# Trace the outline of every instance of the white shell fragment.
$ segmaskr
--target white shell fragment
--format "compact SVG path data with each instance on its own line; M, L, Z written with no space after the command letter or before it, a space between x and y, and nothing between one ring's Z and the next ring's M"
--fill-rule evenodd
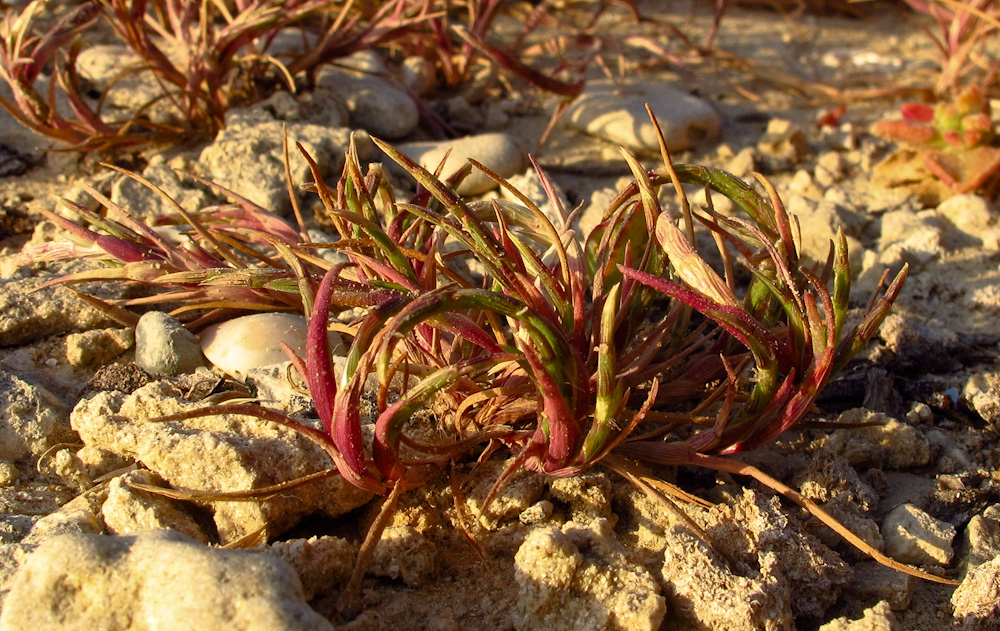
M264 313L245 316L207 327L201 334L202 352L212 364L231 376L238 377L245 376L249 370L285 362L288 358L281 348L282 341L300 356L304 357L307 332L307 320L299 315L280 313ZM343 342L336 332L328 332L331 348L343 347Z

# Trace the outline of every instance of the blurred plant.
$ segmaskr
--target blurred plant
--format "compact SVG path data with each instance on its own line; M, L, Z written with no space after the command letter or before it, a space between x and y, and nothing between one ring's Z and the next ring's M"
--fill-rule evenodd
M767 198L729 173L699 166L672 165L663 148L664 167L650 172L622 151L636 181L618 194L585 245L576 236L544 173L536 168L554 210L551 218L509 183L478 163L472 163L520 201L468 202L453 191L470 167L443 182L389 145L376 140L381 149L415 178L423 190L408 202L399 202L379 164L363 172L353 146L336 189L327 188L312 160L314 187L339 238L331 244L294 244L294 228L267 239L284 263L271 268L262 255L250 275L244 264L209 270L199 286L237 286L247 276L278 274L284 290L298 289L309 324L306 357L293 359L315 403L322 431L256 405L211 407L161 419L176 420L224 412L256 416L297 429L326 449L341 476L356 486L389 498L362 548L358 567L364 566L400 492L421 484L440 467L505 446L515 455L485 502L521 467L554 476L570 476L601 463L653 493L660 483L639 472L632 459L668 465L693 465L752 476L798 503L872 557L903 571L946 583L891 560L845 529L817 505L757 469L725 456L756 448L795 426L811 409L822 387L872 338L904 284L905 267L882 293L885 280L853 326L848 323L850 276L846 238L840 233L822 270L799 265L794 225L769 181L759 177ZM354 339L336 371L326 335L334 308L367 306L359 320L336 328ZM747 214L746 220L690 207L682 189L686 183L702 186L729 199ZM696 225L713 236L724 273L713 270L693 244ZM263 236L278 223L252 231L229 230L222 247ZM377 412L370 442L362 430L362 397L369 397ZM335 247L347 258L333 265L307 253L315 247ZM129 236L119 235L106 243L85 236L117 258ZM659 189L673 186L679 211L663 208ZM734 276L737 263L751 274L742 291ZM342 604L352 603L361 575L356 572ZM177 282L178 274L139 282ZM425 410L432 410L436 425L428 431ZM173 295L196 306L200 296ZM195 269L180 278L197 280Z
M912 103L902 106L902 120L883 120L874 124L871 132L884 138L896 141L915 150L920 154L927 169L957 194L970 192L982 186L1000 170L1000 148L993 145L997 135L991 118L990 106L981 89L973 86L966 89L951 102L938 103L935 107L920 103Z
M0 51L0 74L12 88L12 100L0 98L0 104L24 125L71 148L85 150L128 146L153 141L211 137L224 123L225 112L235 104L255 101L283 83L293 91L299 78L308 85L319 66L361 50L390 46L407 51L438 51L437 59L449 83L466 79L476 50L508 71L542 88L563 95L577 95L584 85L580 80L565 81L532 68L516 48L503 47L488 40L500 3L495 0L465 0L467 23L442 21L452 3L441 0L391 0L373 7L346 0L238 0L233 10L217 0L92 0L67 11L47 32L37 34L40 17L53 3L48 0L33 0L21 10L9 10L2 24L3 47ZM85 97L75 66L85 34L101 17L138 60L118 74L95 105ZM102 106L107 93L122 77L149 72L159 87L159 94L124 121L109 121L102 118ZM280 32L298 28L305 50L279 57L269 51ZM175 115L167 122L155 120L148 111L162 101L170 104ZM41 73L52 72L47 85ZM455 53L455 46L464 47L461 54Z
M1000 31L1000 7L996 0L905 0L908 5L915 10L933 17L939 29L938 35L924 29L941 55L941 70L935 89L938 95L955 94L967 86L975 85L985 89L995 83L1000 69L1000 61L986 46Z

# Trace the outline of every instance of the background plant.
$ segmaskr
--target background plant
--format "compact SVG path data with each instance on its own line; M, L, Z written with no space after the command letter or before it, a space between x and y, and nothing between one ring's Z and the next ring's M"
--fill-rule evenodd
M575 77L587 60L567 69L560 65L548 72L537 70L513 47L503 46L491 37L501 4L495 0L466 0L457 4L435 0L390 0L374 7L346 0L238 0L231 11L225 3L208 0L91 0L68 10L49 28L42 27L44 13L57 5L46 0L34 0L19 10L9 10L2 25L3 47L0 51L0 74L11 87L12 99L0 102L20 123L43 135L80 150L132 145L150 141L210 137L223 125L225 112L235 104L253 101L282 85L289 89L310 85L319 67L360 50L387 48L432 58L448 84L464 81L477 59L484 58L543 89L569 96L577 95L584 85ZM132 73L150 74L159 88L159 94L124 120L106 120L101 109L106 92L96 103L86 97L75 63L88 37L99 26L110 30L136 56L135 66L124 69L111 84ZM300 33L304 49L291 54L271 54L277 36L290 30ZM175 116L168 122L152 120L149 109L168 102ZM575 76L565 81L555 76L564 70ZM521 30L533 28L544 21L541 17ZM548 16L548 2L540 15Z
M881 120L872 127L872 133L900 143L917 151L928 170L956 194L971 192L984 185L1000 170L1000 149L995 145L996 135L989 104L980 87L969 87L951 102L940 102L934 107L921 103L912 103L902 106L902 120Z

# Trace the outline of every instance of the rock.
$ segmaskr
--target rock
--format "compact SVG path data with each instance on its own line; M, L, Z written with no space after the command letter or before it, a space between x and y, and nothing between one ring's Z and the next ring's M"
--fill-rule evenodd
M661 572L670 613L675 628L685 631L707 631L717 629L736 631L791 631L794 627L791 606L791 586L776 568L777 558L774 554L766 554L761 560L759 571L754 576L746 577L734 574L714 550L683 527L675 526L668 534L669 541L664 552L664 560Z
M994 504L971 518L966 527L964 535L968 549L966 561L966 569L970 570L1000 556L1000 504Z
M493 499L484 515L482 508L483 504L505 466L510 464L509 459L506 464L490 460L478 466L475 476L469 483L469 491L465 498L465 507L469 514L475 516L480 526L489 530L496 528L504 520L518 518L520 514L532 506L542 498L546 482L544 477L523 468L519 469L502 487Z
M785 205L788 213L797 216L801 231L801 239L800 254L812 261L825 264L837 236L838 230L843 230L847 239L849 251L849 262L852 270L857 271L861 269L863 254L865 250L859 238L863 228L864 219L847 207L832 202L812 200L802 195L794 194L785 197Z
M861 619L851 621L844 618L837 619L821 626L818 631L903 631L895 617L888 603L882 601L873 607L865 610Z
M856 471L841 457L828 449L823 449L814 458L800 485L800 491L808 498L821 503L827 502L838 496L847 501L853 502L857 507L866 512L875 508L879 499L877 492L862 480Z
M441 179L445 180L466 164L468 157L476 160L502 177L509 177L522 171L524 156L524 152L512 136L502 133L489 133L451 140L404 143L397 145L397 149L433 173L441 161L450 150L441 173ZM483 173L474 168L455 190L461 195L477 195L496 188L497 184ZM395 173L401 173L400 168L396 166L389 166Z
M162 94L162 89L150 71L142 70L144 61L128 46L117 44L105 44L84 47L77 58L77 68L81 76L92 84L94 90L103 93L107 91L104 107L123 110L134 115Z
M257 204L280 215L287 215L292 211L285 180L283 158L282 131L283 124L287 126L292 179L296 183L312 180L307 161L294 148L298 141L323 170L323 175L339 174L350 139L350 130L303 123L283 123L275 119L261 106L253 108L230 110L227 114L225 127L211 144L200 153L199 161L212 180ZM366 135L357 137L359 157L363 162L372 156L372 145Z
M962 393L962 399L968 402L977 413L986 421L995 424L1000 423L1000 383L1000 372L992 371L981 371L971 376L964 386Z
M109 631L178 628L213 630L255 631L332 630L332 625L305 604L300 582L289 564L277 558L243 551L210 549L178 533L154 532L133 536L64 535L42 543L26 560L12 580L0 619L0 631L36 628L54 631L74 629L103 629Z
M597 519L611 519L611 503L612 487L611 482L607 474L603 472L590 470L577 475L552 479L549 483L549 494L554 499L569 505L569 519L582 524L586 524Z
M433 64L423 57L412 55L404 59L400 68L401 80L407 89L418 96L422 96L428 93L435 85L436 80L435 71Z
M511 185L539 207L556 229L560 230L563 224L563 213L558 210L557 205L561 207L564 213L569 214L573 209L564 192L555 182L551 182L557 203L553 203L546 194L540 178L534 169L528 169L525 173L516 174L506 178ZM521 200L504 188L500 188L500 194L503 199L520 204Z
M289 361L283 363L249 369L245 375L245 381L258 402L265 407L278 410L291 416L301 416L310 417L315 416L315 406L304 383L294 370Z
M882 533L885 543L885 553L896 560L905 563L919 565L946 565L951 561L953 554L952 541L955 536L955 528L950 524L935 519L925 512L909 504L904 504L891 511L884 519L882 525Z
M405 584L411 587L417 587L425 583L437 570L437 547L412 527L392 525L386 528L376 546L368 573L377 576L386 576L393 579L402 579Z
M137 461L175 487L208 491L245 491L288 481L329 468L331 459L320 448L288 428L244 417L222 415L169 423L147 422L152 418L194 409L202 405L183 400L179 389L166 381L152 383L128 395L118 392L101 392L80 402L71 414L71 423L86 444ZM339 477L331 477L291 489L265 500L212 502L211 507L220 542L228 543L265 528L267 535L274 536L295 524L302 516L319 511L334 517L366 503L370 495L350 486Z
M361 51L338 61L338 66L323 66L315 79L318 86L333 89L343 97L349 111L352 125L380 138L397 139L408 135L415 130L419 123L420 115L415 100L404 91L385 78L387 73L384 65L373 51Z
M356 555L354 547L346 539L330 536L320 536L307 539L297 539L275 542L267 546L251 549L282 558L292 566L298 574L303 587L306 600L311 600L318 595L327 594L338 585L346 582L350 576L354 566Z
M584 631L622 630L637 631L658 629L666 614L666 607L655 580L644 568L629 561L614 535L608 520L598 520L587 526L568 521L561 529L551 526L536 529L527 536L515 555L515 577L518 587L518 597L512 615L515 628L521 631L547 631L551 630Z
M131 488L130 483L135 483L151 486L163 486L164 482L146 470L136 470L115 478L109 482L108 496L102 507L102 515L109 534L125 535L151 530L172 530L182 533L203 544L209 544L208 538L190 515L179 508L173 500L151 493Z
M254 369L287 362L288 357L280 346L281 342L287 345L300 357L305 357L308 321L300 315L282 313L261 313L241 317L207 327L201 334L201 348L206 358L216 367L240 380ZM328 332L329 345L335 354L346 352L346 347L337 332Z
M135 330L135 340L136 344L135 363L145 371L153 375L174 376L180 374L193 372L204 363L197 338L176 320L164 312L155 311L144 314L140 319Z
M0 347L23 346L52 335L83 331L117 325L109 317L83 302L67 287L56 285L35 291L40 285L51 278L32 278L0 283ZM121 284L107 283L93 283L86 288L86 292L104 299L121 298L124 289ZM70 266L62 271L66 273L80 271L93 265L86 263L82 265Z
M830 151L822 154L818 157L814 171L814 178L818 184L824 188L830 188L842 180L845 176L846 165L842 154L835 151Z
M826 448L842 456L848 465L875 468L885 466L894 469L903 469L927 464L930 460L929 444L925 436L917 429L884 414L871 412L863 408L856 408L843 412L838 418L839 423L853 424L871 422L883 423L876 426L835 430L830 435L825 445Z
M874 561L862 561L854 566L854 577L851 585L848 590L850 598L863 602L869 602L882 601L887 603L892 610L900 611L905 610L909 607L914 591L917 578L883 565Z
M95 515L87 509L73 506L63 506L58 510L39 519L22 542L27 545L40 544L55 537L71 534L100 534L104 531L103 526Z
M974 194L963 194L954 196L938 205L936 212L952 223L956 229L979 241L981 234L997 224L997 213L988 200Z
M787 604L795 616L821 617L851 580L851 569L839 556L806 531L783 510L777 498L745 488L735 504L719 504L712 509L714 525L706 529L709 540L724 554L743 563L745 568L743 577L755 567L762 568L755 589L776 590L764 598L775 602L788 597L780 584L786 581L795 594Z
M104 364L112 360L134 346L135 340L133 329L107 328L66 335L66 356L69 364L78 368Z
M190 171L196 171L199 165L184 157L179 157L167 162L161 154L153 157L142 172L142 176L160 188L164 193L189 212L195 212L214 204L217 199L208 188L185 177L177 172L175 168ZM112 185L110 199L136 218L150 218L168 214L176 214L175 207L163 196L132 177L121 175Z
M954 608L954 617L962 626L963 631L997 631L1000 627L1000 575L1000 557L996 557L971 570L952 595L951 601Z
M809 151L809 147L804 133L801 127L789 120L778 118L772 118L768 123L765 133L758 141L757 150L766 163L770 171L785 171L790 170L802 160Z
M645 108L649 104L659 123L669 151L681 151L702 143L713 141L718 135L721 124L721 118L707 102L672 87L656 82L620 82L601 80L588 82L582 94L575 99L563 117L569 125L584 132L636 151L659 152L659 144L654 127Z
M549 500L542 500L522 511L519 517L519 521L523 524L527 525L540 524L550 517L554 509L554 505Z
M76 442L76 437L66 421L64 409L56 397L40 387L32 386L10 373L0 371L0 460L13 463L36 458L54 445L64 442Z
M883 252L879 260L885 265L890 265L900 259L916 263L921 266L925 266L943 253L944 226L936 212L932 210L914 213L906 209L886 212L881 218L881 236L879 242L879 250ZM901 257L897 254L888 256L884 253L896 244L903 253Z

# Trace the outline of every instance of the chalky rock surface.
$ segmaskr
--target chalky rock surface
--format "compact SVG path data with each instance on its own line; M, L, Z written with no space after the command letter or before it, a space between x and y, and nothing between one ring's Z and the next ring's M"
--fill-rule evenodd
M169 315L163 312L154 311L146 313L140 318L135 330L136 349L135 362L139 367L152 375L174 376L180 374L193 372L204 363L198 341L194 334Z
M85 304L66 286L52 286L42 289L37 288L52 277L43 278L27 278L0 283L0 347L23 345L54 335L111 326L115 324L108 316ZM123 292L123 287L103 282L99 287L85 286L87 292L102 298L119 298ZM87 264L66 266L65 273L81 271Z
M176 502L167 498L145 491L132 488L131 484L140 484L148 486L162 486L164 482L148 471L136 470L112 479L109 484L107 497L100 510L108 533L122 535L154 530L172 530L182 533L203 544L209 544L209 539L192 516L182 510Z
M524 152L513 137L504 133L489 133L443 141L436 141L401 143L395 146L404 154L433 173L441 161L448 156L441 171L441 180L446 179L466 164L468 157L476 160L502 177L507 177L520 173L523 167ZM456 189L460 195L476 195L496 188L498 184L474 167L471 172ZM399 171L399 166L389 166L395 171Z
M709 546L681 527L677 527L667 535L672 539L665 551L661 574L672 617L676 615L677 627L686 631L706 631L723 628L739 631L791 631L793 622L790 604L791 588L787 581L776 569L777 559L772 553L763 558L758 576L738 576L727 570L725 562Z
M1000 628L1000 555L970 571L963 582L954 592L951 599L954 609L954 618L962 627L963 631L995 631Z
M58 399L43 389L29 384L8 372L0 371L0 461L13 463L38 457L50 447L61 442L71 442L76 439L65 418L65 411Z
M668 605L678 618L679 629L705 631L722 628L738 631L780 631L793 629L793 615L819 617L832 605L851 578L850 568L818 540L806 532L782 510L777 499L747 489L733 505L717 504L707 518L711 525L705 529L712 549L681 524L664 532L667 540L661 573ZM733 567L724 558L736 561Z
M292 480L331 467L329 458L321 449L284 427L243 417L215 416L180 422L152 422L148 419L202 407L198 402L186 402L178 389L166 382L154 382L128 395L118 392L101 392L79 403L71 414L71 424L86 444L137 461L175 487L210 491L245 491ZM225 501L213 502L211 506L220 542L227 543L264 528L272 537L292 526L303 516L318 511L337 516L366 503L370 496L335 477L294 488L272 498L258 502Z
M242 631L325 631L334 627L305 603L301 583L289 564L273 556L208 548L178 533L153 532L135 536L63 535L44 542L25 561L13 579L0 618L0 631L43 629L50 631L97 629L109 631L152 631L160 629L184 629Z
M923 565L946 565L951 561L953 554L952 541L955 536L955 529L952 525L934 518L925 512L909 504L903 504L892 511L886 516L882 524L882 532L885 543L885 552L891 557L904 563Z
M630 82L622 84L609 81L591 81L565 114L565 120L574 128L637 151L659 151L656 130L644 108L648 102L659 123L668 147L672 152L687 149L700 143L714 140L718 135L721 123L720 117L708 103L675 88L656 82Z
M863 617L857 620L837 619L821 626L819 631L899 631L900 627L892 610L887 602L883 601L865 611Z
M560 528L550 526L536 529L528 536L515 555L516 577L519 593L513 616L515 628L519 631L604 631L656 631L666 615L666 607L655 580L644 568L627 560L623 549L613 537L610 522L599 520L587 525L569 521Z
M262 313L240 317L207 327L201 334L201 346L206 358L215 366L227 374L245 377L252 370L286 362L288 357L280 346L282 342L304 358L308 322L303 316L284 313ZM331 349L346 349L338 333L330 332L328 336Z
M352 126L363 129L375 136L390 139L402 138L415 130L420 120L420 114L414 99L387 79L385 66L374 51L361 51L338 61L337 66L324 66L318 74L317 83L320 87L330 88L343 97L349 111Z
M225 127L210 145L201 152L199 161L212 181L267 209L282 215L291 214L291 207L284 174L282 134L283 122L274 118L263 106L228 111ZM350 138L350 130L296 122L286 122L288 135L292 177L294 182L311 181L307 161L293 148L298 141L324 170L324 175L339 173ZM367 157L370 145L361 141L358 152Z

